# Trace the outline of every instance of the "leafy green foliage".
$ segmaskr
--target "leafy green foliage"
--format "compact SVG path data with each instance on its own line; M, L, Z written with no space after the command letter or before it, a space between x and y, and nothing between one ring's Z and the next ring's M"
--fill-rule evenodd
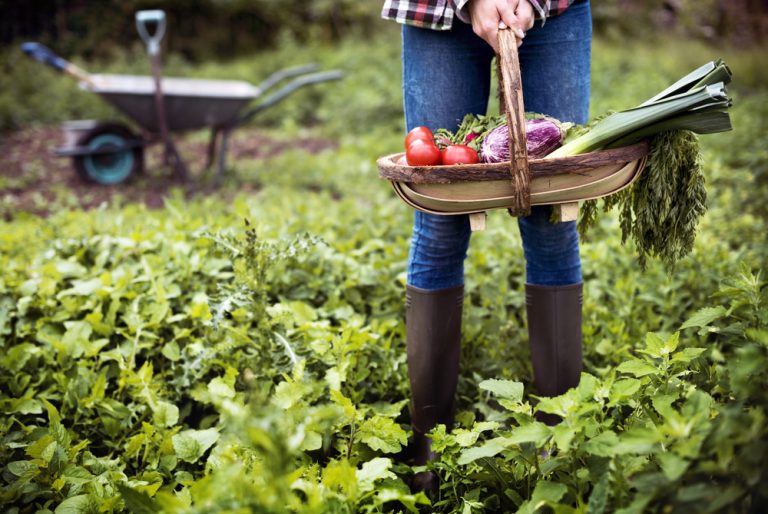
M0 227L0 508L5 512L129 512L152 513L267 512L498 512L758 512L768 496L765 486L768 332L764 263L768 255L764 203L757 172L763 168L759 129L735 139L702 138L702 157L711 200L692 251L670 274L654 260L641 273L630 241L621 245L619 216L603 215L583 244L585 370L579 387L558 398L538 399L532 393L524 314L524 265L520 238L506 212L490 212L488 232L474 235L468 258L462 355L455 428L437 427L431 435L441 457L428 466L441 476L441 494L430 503L406 485L413 470L405 460L409 423L403 316L403 287L411 214L375 176L375 157L398 150L402 142L397 99L376 94L397 84L390 74L381 78L360 60L361 73L349 80L358 91L327 100L338 109L333 131L372 114L359 107L375 96L382 105L383 126L343 135L336 150L313 155L295 149L266 160L236 162L219 197L185 199L178 194L157 210L118 204L86 212L66 208L46 219L16 212ZM678 74L672 65L631 68L598 44L595 56L597 104L619 94L608 79L620 70L629 94L642 98ZM765 91L739 89L733 125L760 128ZM372 49L396 70L395 41ZM552 428L535 421L535 411L560 414L564 422ZM237 63L232 73L244 73L248 63ZM276 124L291 134L291 121ZM221 64L205 70L217 76Z
M712 369L714 348L681 346L681 332L669 334L648 333L637 354L600 377L584 373L578 387L559 397L541 399L534 408L521 397L510 402L500 386L486 387L502 399L491 417L505 423L483 438L489 427L481 423L447 434L444 427L434 433L435 445L443 454L434 467L450 480L443 486L446 506L472 495L484 497L486 511L531 512L545 503L557 511L574 505L580 511L631 512L653 510L660 505L674 505L676 510L703 512L738 511L762 505L768 492L758 478L760 465L742 450L766 455L765 409L749 407L764 402L766 381L765 311L758 308L765 300L765 283L744 269L736 287L725 286L719 293L731 308L707 308L696 313L682 325L682 329L699 328L699 333L722 334L725 327L732 327L728 339L755 360L754 367L731 362L719 371ZM564 422L551 428L532 419L536 410L559 415ZM751 386L737 378L723 383L731 373L750 378ZM744 459L741 464L732 468L739 455ZM742 320L736 329L733 322L738 318ZM467 446L466 441L479 441Z

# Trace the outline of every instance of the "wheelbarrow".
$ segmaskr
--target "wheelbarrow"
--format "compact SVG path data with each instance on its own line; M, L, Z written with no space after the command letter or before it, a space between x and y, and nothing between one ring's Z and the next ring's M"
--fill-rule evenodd
M147 46L153 70L153 76L91 74L60 57L38 42L22 43L22 50L29 56L77 79L81 88L97 94L133 121L141 131L140 134L121 122L83 120L66 122L63 126L65 133L65 144L52 151L58 156L71 158L75 171L86 181L109 185L121 183L144 168L144 148L159 143L164 145L164 159L182 179L188 176L186 164L176 149L170 133L210 128L211 132L207 155L206 171L217 161L217 183L224 174L229 137L234 129L247 123L264 110L275 105L298 89L309 85L342 78L343 74L337 70L318 72L319 67L314 64L292 67L276 71L256 86L244 81L160 77L160 43L165 32L166 18L162 10L136 12L136 23L139 34ZM288 79L293 79L274 91L275 86Z

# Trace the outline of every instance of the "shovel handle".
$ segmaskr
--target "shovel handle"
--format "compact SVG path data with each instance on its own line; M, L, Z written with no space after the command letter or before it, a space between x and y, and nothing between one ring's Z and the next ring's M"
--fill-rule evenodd
M142 40L147 46L150 56L158 55L160 51L160 43L163 39L166 27L166 16L164 11L160 10L142 10L135 13L135 19L138 32ZM149 25L154 23L155 27L154 32L150 32Z
M64 71L68 62L64 59L56 54L47 47L37 42L26 42L21 45L22 51L31 58L48 65L59 71Z
M26 42L21 45L21 50L28 56L57 70L65 73L75 78L88 84L93 85L93 79L89 73L56 54L49 48L37 42Z

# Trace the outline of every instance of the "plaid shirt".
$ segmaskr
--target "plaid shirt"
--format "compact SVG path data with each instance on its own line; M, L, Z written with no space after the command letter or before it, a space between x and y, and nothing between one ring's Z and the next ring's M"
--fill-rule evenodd
M465 6L469 0L385 0L381 15L384 18L411 25L438 30L447 30L451 28L455 16L465 23L471 23ZM536 19L544 20L548 17L560 14L575 0L528 0L534 8Z

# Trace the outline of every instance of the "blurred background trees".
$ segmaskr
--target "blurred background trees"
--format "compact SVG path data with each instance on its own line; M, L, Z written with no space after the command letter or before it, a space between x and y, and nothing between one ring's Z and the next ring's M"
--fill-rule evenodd
M117 47L127 47L137 42L132 14L139 9L164 8L174 29L168 33L168 48L192 61L235 56L273 48L286 36L298 42L331 42L350 36L370 33L381 25L378 15L382 2L378 0L156 0L0 0L0 44L6 46L24 39L34 39L52 45L62 55L77 55L87 58L107 57ZM634 37L646 38L658 32L736 45L750 45L764 42L768 33L768 3L764 0L602 0L593 2L593 13L596 32L602 36L615 38Z

